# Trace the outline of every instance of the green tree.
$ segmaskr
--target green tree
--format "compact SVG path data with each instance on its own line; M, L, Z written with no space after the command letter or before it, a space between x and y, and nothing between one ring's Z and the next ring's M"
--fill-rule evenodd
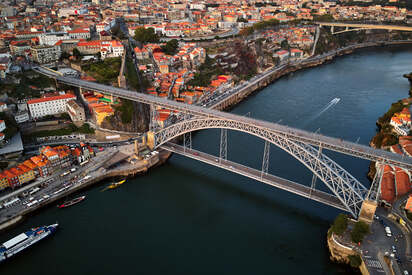
M290 48L290 46L287 39L286 39L282 41L281 44L281 48L287 50L291 49Z
M155 32L153 28L151 28L145 29L144 27L140 27L135 30L135 34L134 39L141 42L142 43L155 43L159 42L159 38L157 34Z
M358 243L362 242L365 235L369 233L369 225L362 221L358 221L355 225L351 233L351 238L354 243Z
M70 57L70 56L71 55L66 52L62 52L60 59L60 60L67 59Z
M332 232L338 235L342 235L347 228L348 223L348 219L347 215L343 214L339 214L336 218L331 228Z
M178 41L177 39L173 39L169 41L166 44L161 47L163 52L166 54L171 55L172 55L176 54L178 47L179 42Z
M358 268L361 264L361 259L359 255L349 255L348 258L349 258L349 262L351 266L351 267L356 268Z
M242 17L239 17L237 20L237 22L242 22L247 23L248 21L248 20Z
M73 51L73 56L77 57L75 58L77 59L81 57L81 55L80 51L76 48L74 48Z

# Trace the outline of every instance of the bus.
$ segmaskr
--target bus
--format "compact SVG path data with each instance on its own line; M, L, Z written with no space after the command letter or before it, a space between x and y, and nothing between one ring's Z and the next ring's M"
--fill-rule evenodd
M82 166L88 163L89 161L90 160L86 160L82 162L81 161L80 166Z
M71 171L67 171L63 173L59 176L63 177L69 174L70 172Z
M37 187L33 189L28 193L31 195L39 191L40 189L41 188Z

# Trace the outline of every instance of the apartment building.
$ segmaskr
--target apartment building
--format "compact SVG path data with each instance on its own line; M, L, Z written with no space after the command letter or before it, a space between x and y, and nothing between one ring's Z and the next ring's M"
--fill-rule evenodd
M27 102L31 117L35 119L49 115L54 115L66 112L67 108L66 106L68 101L76 99L76 96L72 94L65 94L63 95L53 96L49 97L39 98L30 100Z

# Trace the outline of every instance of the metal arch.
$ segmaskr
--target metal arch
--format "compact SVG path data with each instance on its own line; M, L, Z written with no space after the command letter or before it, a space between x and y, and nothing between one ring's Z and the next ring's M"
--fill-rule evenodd
M353 216L357 217L360 211L361 205L367 194L367 189L344 169L324 154L319 154L319 151L310 145L295 140L291 140L288 135L271 131L266 128L237 121L214 118L203 118L184 121L174 124L155 133L155 141L156 146L160 146L166 142L185 133L204 129L219 128L230 129L247 133L259 137L272 143L284 150L293 156L309 169L334 193Z
M120 98L139 102L147 104L153 104L160 107L165 108L206 118L218 118L228 120L237 121L257 126L266 127L268 131L277 132L281 135L287 135L289 139L310 144L316 147L322 146L325 149L334 151L375 162L381 162L408 170L412 170L412 157L399 155L385 150L377 149L347 141L337 138L329 137L273 123L223 112L212 109L169 100L124 89L114 87L92 82L62 76L49 69L40 67L33 68L38 72L49 77L53 78L57 81L73 86L116 96ZM240 91L255 85L265 77L265 75L254 80L239 90ZM406 28L397 26L389 26L392 29ZM335 23L320 23L320 25L337 24ZM346 47L351 50L354 47ZM386 30L388 26L383 26Z
M371 185L369 192L367 196L367 199L373 201L378 201L380 196L380 190L382 178L384 170L384 164L380 163L376 163L376 171L375 176Z

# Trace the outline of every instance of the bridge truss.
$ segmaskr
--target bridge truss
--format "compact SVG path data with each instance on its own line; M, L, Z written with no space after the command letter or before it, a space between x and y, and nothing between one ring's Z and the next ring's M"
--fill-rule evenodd
M307 167L318 178L324 183L341 202L354 217L358 217L362 204L368 193L368 189L363 185L343 168L319 150L311 145L302 142L291 140L284 134L272 131L266 128L235 121L216 118L194 118L182 121L162 129L157 130L154 134L154 147L156 148L177 137L187 133L204 129L210 129L214 128L221 129L225 129L222 134L221 142L225 148L227 142L225 130L227 129L244 132L261 138L277 146L290 154ZM268 160L268 152L265 152L266 155L262 166L267 172ZM226 157L227 149L223 149L221 144L221 151L224 151L223 157Z

